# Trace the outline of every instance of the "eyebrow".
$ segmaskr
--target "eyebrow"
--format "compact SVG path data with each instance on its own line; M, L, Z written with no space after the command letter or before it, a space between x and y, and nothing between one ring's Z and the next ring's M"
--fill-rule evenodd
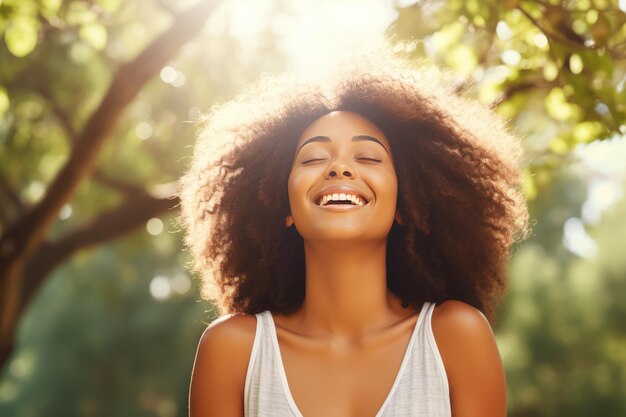
M377 143L383 147L388 154L390 153L380 140L374 137L367 135L357 135L352 137L352 142L359 141L371 141ZM301 150L303 146L309 143L314 142L331 142L330 138L326 136L315 136L304 141L297 151L296 154Z

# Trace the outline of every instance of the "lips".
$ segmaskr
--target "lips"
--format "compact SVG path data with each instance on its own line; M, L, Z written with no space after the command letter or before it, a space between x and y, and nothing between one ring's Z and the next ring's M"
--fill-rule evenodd
M357 196L364 204L364 205L368 204L371 199L367 196L361 191L356 188L351 186L341 185L333 185L324 188L317 193L315 195L312 200L313 203L319 206L322 199L325 195L332 194L348 194ZM349 204L345 204L342 206L353 207L362 207ZM342 205L334 205L333 203L332 207L339 207ZM326 205L322 207L329 207L329 205Z

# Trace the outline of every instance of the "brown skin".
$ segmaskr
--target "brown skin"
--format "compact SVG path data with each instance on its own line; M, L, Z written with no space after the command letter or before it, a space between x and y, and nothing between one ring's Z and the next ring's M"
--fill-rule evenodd
M394 297L386 286L386 241L396 213L397 181L388 141L383 132L368 120L352 112L332 112L320 118L303 131L296 146L299 151L294 157L288 182L288 192L291 211L297 232L303 237L306 263L306 295L302 306L291 318L299 328L310 329L311 333L340 340L349 340L385 326L415 312L400 312L394 306ZM349 187L368 199L368 203L362 206L350 206L350 210L343 210L344 206L319 206L315 200L324 188L335 185ZM371 141L352 141L353 136L364 135L378 139L382 144ZM330 138L330 142L310 142L301 147L305 140L319 136Z
M419 311L402 307L399 298L386 287L386 241L394 220L402 222L396 211L397 181L389 142L381 130L369 120L355 113L343 111L324 115L307 127L299 138L288 182L288 190L291 213L286 220L286 227L296 227L304 242L306 265L306 296L300 308L290 315L273 315L290 390L299 409L305 417L324 416L329 417L374 416L381 407L396 377ZM501 361L490 325L479 310L463 302L450 300L436 306L432 322L433 331L448 377L453 417L501 417L506 415L505 379ZM211 324L203 335L198 348L190 390L190 417L243 417L243 389L257 321L252 315L229 315ZM319 193L329 185L351 186L369 201L366 205L345 210L316 204ZM355 135L367 135L380 141L352 141ZM328 137L330 141L302 143L316 136Z

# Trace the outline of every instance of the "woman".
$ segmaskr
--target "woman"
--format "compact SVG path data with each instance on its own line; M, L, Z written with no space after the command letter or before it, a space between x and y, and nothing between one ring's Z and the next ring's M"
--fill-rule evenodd
M265 79L221 107L214 109L198 142L190 170L181 181L182 220L187 230L186 243L195 259L194 267L203 277L203 295L216 303L222 316L208 327L199 342L190 389L190 417L342 416L502 417L506 415L506 387L502 364L489 322L506 290L505 270L511 244L526 234L527 212L519 187L520 144L492 113L458 96L436 71L412 68L405 60L381 51L352 61L318 79L303 80L288 74Z

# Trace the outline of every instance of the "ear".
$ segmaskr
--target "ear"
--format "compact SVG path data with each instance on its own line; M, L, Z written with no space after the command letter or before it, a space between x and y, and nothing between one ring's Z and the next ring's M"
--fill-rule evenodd
M293 218L291 214L290 214L286 216L285 221L285 225L288 229L290 227L294 224Z
M400 225L404 225L404 223L399 213L399 211L397 211L396 214L395 218L396 222Z

